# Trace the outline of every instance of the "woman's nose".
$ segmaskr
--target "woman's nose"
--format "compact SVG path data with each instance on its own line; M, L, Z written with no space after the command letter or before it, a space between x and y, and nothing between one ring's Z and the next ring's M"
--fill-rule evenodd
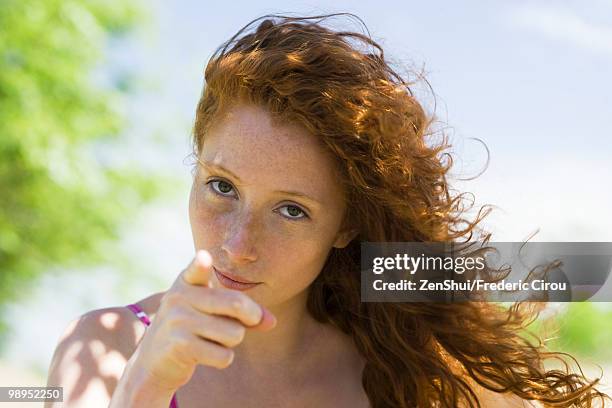
M251 216L242 217L235 222L228 231L222 247L234 263L245 262L251 262L257 259L255 244L257 239L259 227L255 217Z

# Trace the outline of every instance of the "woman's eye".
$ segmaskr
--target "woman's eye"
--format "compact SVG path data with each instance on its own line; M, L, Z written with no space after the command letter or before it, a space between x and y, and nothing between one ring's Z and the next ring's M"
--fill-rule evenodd
M290 219L294 219L296 220L306 218L308 218L308 215L300 208L294 205L288 205L281 207L281 213L286 217ZM285 211L282 210L287 210Z
M234 197L234 193L233 195L232 192L234 188L231 184L226 181L219 179L212 179L205 184L210 185L214 193L224 197ZM283 216L291 220L299 220L309 218L306 212L299 207L295 205L286 205L281 207L279 211Z
M229 194L233 189L233 186L229 183L223 180L221 180L213 179L206 183L211 185L213 190L218 194L228 197L233 195Z

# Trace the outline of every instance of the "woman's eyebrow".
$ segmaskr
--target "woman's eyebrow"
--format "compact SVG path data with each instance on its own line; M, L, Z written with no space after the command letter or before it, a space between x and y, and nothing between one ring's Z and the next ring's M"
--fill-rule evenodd
M318 206L320 206L321 202L311 197L310 196L300 192L292 191L277 190L275 193L281 193L279 194L289 195L304 199L313 203Z
M278 190L274 192L276 193L288 195L304 199L313 203L318 206L322 204L321 202L304 193L294 191ZM238 182L242 183L241 179L231 171L223 166L222 165L204 161L202 160L198 160L204 167L217 169L222 171L230 175L235 178Z
M236 179L237 181L242 183L242 180L236 175L228 169L221 165L210 162L207 162L202 160L198 160L200 164L201 164L205 167L210 168L215 168L229 174L230 175Z

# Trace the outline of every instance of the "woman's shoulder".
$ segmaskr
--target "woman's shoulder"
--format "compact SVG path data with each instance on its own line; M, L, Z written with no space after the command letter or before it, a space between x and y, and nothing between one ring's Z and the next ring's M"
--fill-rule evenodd
M58 341L49 367L48 378L48 386L64 386L64 399L77 400L88 395L96 395L103 398L118 382L128 361L145 331L145 326L125 305L92 310L84 313L71 321L64 330ZM147 313L154 313L158 306L160 294L155 294L136 302Z
M60 343L67 341L72 342L76 340L88 340L92 345L104 343L106 349L116 350L124 354L128 351L133 351L145 330L145 326L130 309L124 305L91 310L79 316L69 323L60 339ZM154 294L135 302L147 315L154 316L158 307L163 292Z

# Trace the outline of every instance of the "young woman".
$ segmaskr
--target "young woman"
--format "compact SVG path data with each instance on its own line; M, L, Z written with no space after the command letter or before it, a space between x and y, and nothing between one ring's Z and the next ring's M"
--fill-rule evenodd
M411 93L408 82L390 68L379 45L365 35L324 28L321 17L299 18L267 16L250 23L216 51L205 71L206 85L197 109L194 133L194 175L189 211L196 256L168 290L124 307L91 311L72 323L57 348L49 373L49 385L64 386L64 407L324 407L589 406L604 396L589 380L565 370L544 370L543 359L552 356L520 335L533 314L491 303L365 303L360 301L360 241L450 241L470 238L487 211L471 221L464 218L463 194L452 198L445 178L450 166L440 158L447 142L432 147L428 142L431 120Z

